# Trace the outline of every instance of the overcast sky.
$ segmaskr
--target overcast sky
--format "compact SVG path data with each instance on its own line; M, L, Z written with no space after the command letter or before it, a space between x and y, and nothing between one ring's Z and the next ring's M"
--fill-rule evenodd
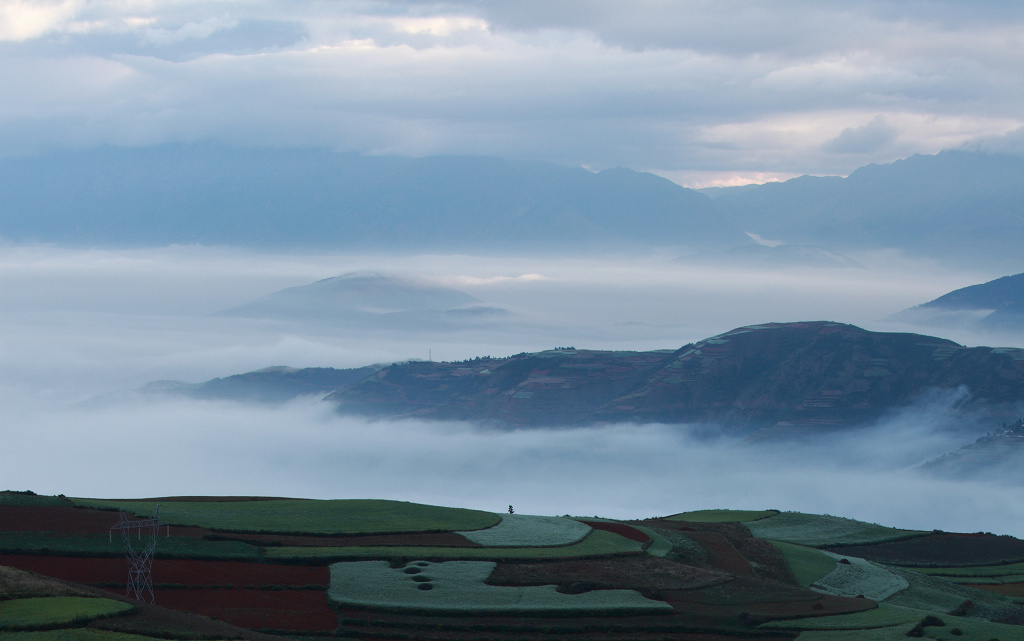
M599 169L618 165L660 173L690 186L759 181L802 174L845 174L859 166L976 142L1023 149L1024 4L1018 2L915 0L841 2L817 0L564 1L473 2L254 0L3 0L0 11L0 149L15 154L72 146L150 145L168 142L216 141L242 145L324 146L339 150L407 155L474 154L538 159Z

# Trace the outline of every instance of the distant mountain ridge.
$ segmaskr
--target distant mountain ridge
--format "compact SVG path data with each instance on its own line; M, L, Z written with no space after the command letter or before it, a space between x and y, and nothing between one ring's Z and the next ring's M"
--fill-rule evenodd
M283 289L245 304L223 311L220 315L303 323L326 323L336 326L360 326L376 328L422 330L427 327L438 329L457 329L478 321L503 317L509 313L500 308L481 305L479 299L458 289L434 284L424 280L390 274L361 272L353 272L305 285Z
M645 352L558 349L499 358L484 357L456 363L417 361L364 370L330 370L332 377L346 376L346 383L321 384L321 392L343 413L381 417L479 421L505 427L524 426L547 427L609 423L672 423L713 424L731 432L796 436L857 427L939 391L964 395L959 411L995 420L1014 418L1024 400L1024 348L963 347L949 340L916 334L873 332L841 323L818 321L798 323L773 323L744 327L676 349ZM264 376L258 372L222 380L245 386L272 385L272 377L283 376L276 371ZM287 374L311 391L318 378L305 369ZM218 384L204 383L206 397L216 397Z
M1021 273L958 289L926 303L894 315L893 319L914 323L940 325L944 323L976 324L989 329L1024 329L1024 273Z
M783 182L699 194L652 174L617 168L596 172L535 162L459 156L412 158L355 155L308 149L242 149L211 145L182 145L147 148L103 148L34 157L0 159L0 238L14 242L42 242L75 245L140 246L201 243L263 248L315 248L403 251L557 251L561 253L598 249L641 250L667 246L711 256L736 247L754 248L748 259L844 265L843 251L888 248L943 260L1015 260L1024 238L1024 157L968 151L950 151L860 168L847 178L806 176ZM758 250L745 231L781 245L781 251ZM740 253L723 259L741 260Z

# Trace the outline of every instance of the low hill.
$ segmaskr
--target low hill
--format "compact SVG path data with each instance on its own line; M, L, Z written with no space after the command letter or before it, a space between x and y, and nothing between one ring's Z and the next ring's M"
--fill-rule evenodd
M321 280L311 284L284 289L220 313L225 316L255 318L306 324L329 324L333 326L397 329L421 331L425 328L456 329L477 322L504 317L509 313L503 309L480 305L478 299L458 289L441 286L412 278L386 274L356 272Z
M385 416L487 421L505 425L567 425L608 422L712 423L743 431L761 429L778 434L852 427L910 404L932 391L966 389L971 397L963 409L1011 416L1013 404L1024 401L1024 349L965 347L941 338L912 334L870 332L851 325L823 321L746 326L672 351L620 352L569 349L453 363L416 362L396 364L327 397L343 412Z
M14 640L146 641L151 638L252 640L331 637L436 641L529 639L540 641L657 641L669 639L794 641L803 631L816 630L815 639L934 637L936 630L966 639L1019 639L1024 627L1024 606L1012 596L1024 594L1020 567L1024 561L1024 542L1014 538L903 530L841 517L794 512L707 510L633 520L498 513L393 501L210 497L121 500L73 498L0 491L0 636ZM138 553L148 544L155 547L150 572L154 605L125 599L126 545ZM158 532L136 525L125 539L101 535L119 520L118 508L140 521L160 516Z

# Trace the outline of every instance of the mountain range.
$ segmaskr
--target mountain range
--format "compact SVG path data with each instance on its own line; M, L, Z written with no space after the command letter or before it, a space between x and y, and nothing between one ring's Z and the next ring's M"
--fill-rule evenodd
M784 182L699 193L654 175L622 168L595 172L540 163L480 157L399 158L289 149L242 149L210 145L181 145L149 148L104 148L0 160L0 237L12 242L43 242L82 246L153 246L200 243L263 248L302 248L407 251L530 251L647 250L653 247L676 247L684 253L744 260L850 265L843 252L886 247L946 261L1013 261L1024 238L1024 157L954 150L859 169L846 178L805 176Z

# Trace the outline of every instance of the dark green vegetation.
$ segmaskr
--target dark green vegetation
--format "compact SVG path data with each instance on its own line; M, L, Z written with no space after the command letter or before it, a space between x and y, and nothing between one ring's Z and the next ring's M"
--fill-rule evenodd
M435 641L530 639L544 640L651 641L666 639L843 641L904 638L908 632L932 639L1019 640L1024 632L1024 599L1012 596L1024 585L1024 543L1011 537L905 531L839 517L763 510L702 510L640 521L514 516L501 525L499 514L390 501L323 501L245 497L186 497L128 501L43 497L24 492L1 492L0 503L0 625L25 631L0 633L2 641L140 641L131 635L176 639L273 639L265 634ZM150 517L158 500L171 534L162 529L152 570L157 605L136 604L122 596L127 572L119 538L103 535L117 520L116 505L140 517ZM470 540L475 528L493 528L492 540L516 539L516 544L490 548Z
M944 339L920 335L873 332L831 321L745 326L670 352L615 352L569 349L453 363L415 362L393 365L328 397L344 412L384 416L487 421L505 425L565 425L601 422L652 422L714 424L741 432L760 430L763 435L796 436L858 426L911 403L933 390L969 389L971 397L962 410L985 412L990 420L1016 418L1016 405L1024 400L1024 349L966 348Z
M109 509L121 508L144 514L152 514L157 503L161 503L160 520L173 525L200 527L218 531L235 532L330 535L346 535L436 531L475 530L492 526L500 520L496 514L464 509L436 507L397 501L358 499L321 501L305 499L279 499L256 501L199 501L179 500L126 501L85 499L70 499L76 506Z

